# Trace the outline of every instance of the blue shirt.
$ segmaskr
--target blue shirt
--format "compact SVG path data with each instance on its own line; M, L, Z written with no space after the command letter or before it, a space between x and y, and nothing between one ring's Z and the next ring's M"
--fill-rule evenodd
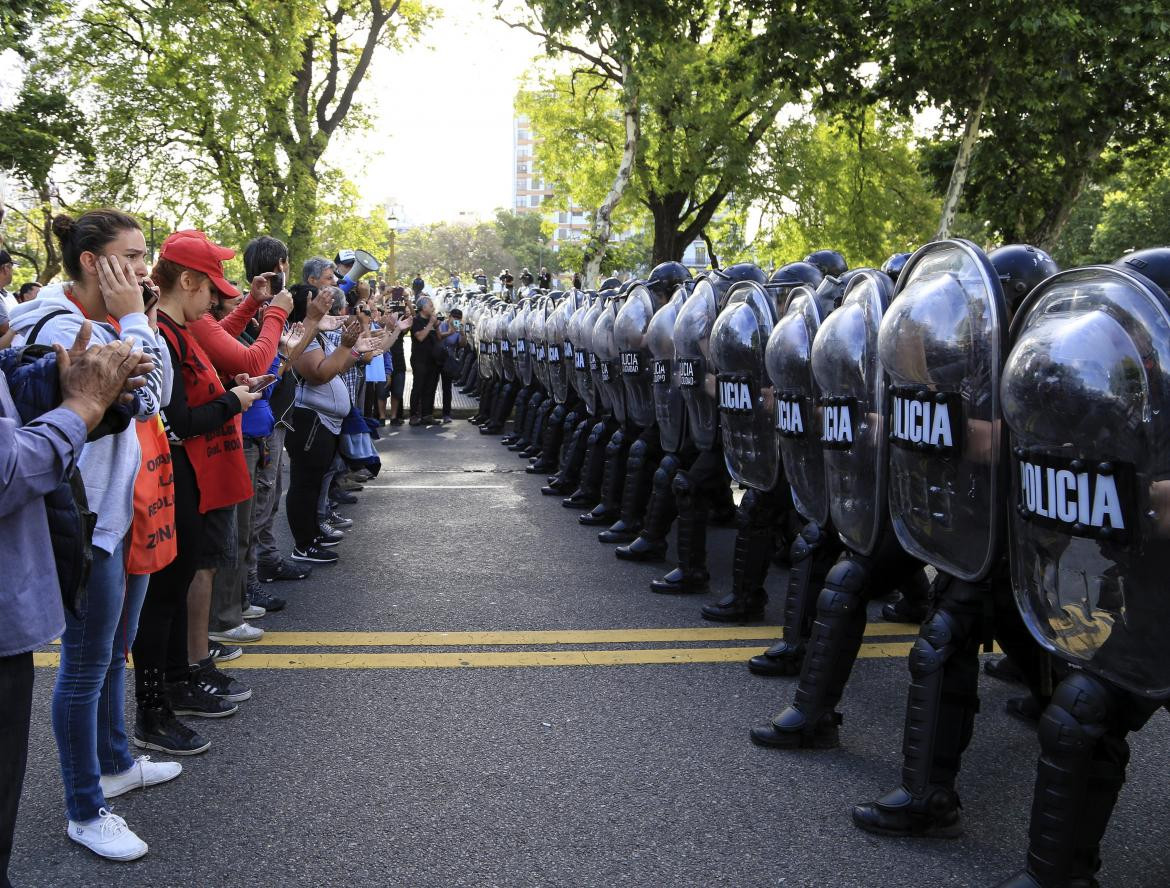
M251 408L242 414L242 422L241 429L243 437L260 438L266 438L271 435L275 427L275 422L269 399L277 383L273 383L264 389L260 398L252 404ZM280 360L279 353L266 373L276 375L279 369Z
M30 652L59 636L64 630L64 613L43 497L57 487L73 467L84 446L87 430L79 415L61 407L42 414L24 426L10 391L6 375L10 369L7 361L0 377L0 539L4 539L5 567L0 573L0 658ZM13 352L0 352L0 357L11 357Z

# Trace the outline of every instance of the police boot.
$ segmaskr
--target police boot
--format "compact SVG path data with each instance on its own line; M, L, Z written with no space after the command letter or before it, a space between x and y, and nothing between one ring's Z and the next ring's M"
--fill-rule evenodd
M628 543L634 540L640 533L650 491L654 466L651 458L651 446L646 440L638 439L630 448L628 453L621 506L620 517L610 528L598 534L601 543Z
M818 611L793 703L767 725L751 729L751 740L757 745L779 748L836 748L839 744L840 714L835 711L862 643L866 621L866 600L863 595L868 577L868 566L859 558L849 558L836 563L826 577L825 586L818 599Z
M590 431L586 445L586 450L578 487L571 496L562 501L562 505L567 508L588 508L599 502L606 461L605 453L611 428L608 422L604 420L595 424Z
M515 400L512 418L512 433L503 437L500 443L505 446L510 446L518 441L522 431L529 399L532 393L526 388L519 389Z
M505 382L502 391L487 428L481 426L480 431L487 434L501 434L505 427L509 416L513 411L519 390L518 383L514 382Z
M788 585L785 602L785 612L782 637L762 654L750 658L748 665L753 674L764 676L790 676L799 674L805 657L805 648L815 613L815 602L832 562L840 551L835 536L814 523L809 522L790 546Z
M977 694L978 668L977 652L968 649L967 629L949 610L935 609L923 624L908 660L911 674L903 748L902 785L875 801L854 806L851 816L856 826L874 834L899 837L957 838L961 833L960 800L953 787L962 753L970 739L978 706Z
M578 517L579 523L588 526L609 525L619 517L627 457L629 449L624 432L619 428L611 438L606 447L606 454L601 491L601 501L589 512Z
M529 474L548 474L555 473L559 467L558 463L564 436L565 421L567 411L565 405L559 404L554 407L546 424L543 440L541 456L524 470Z
M544 393L536 389L529 398L525 411L522 425L518 426L519 432L514 442L507 448L511 451L520 452L525 450L531 445L533 430L539 410L544 400Z
M1030 841L1026 870L1001 884L1000 888L1089 888L1098 884L1094 876L1100 868L1099 846L1125 778L1130 747L1124 738L1108 732L1114 706L1113 692L1089 673L1073 672L1057 688L1039 726L1041 753L1038 763L1029 835Z
M653 475L652 490L646 512L644 525L640 534L628 545L618 546L614 553L619 559L642 562L657 562L665 560L667 549L666 536L677 513L671 484L681 465L679 458L674 454L666 454Z
M496 402L501 384L497 381L493 381L483 387L478 410L473 418L475 419L477 425L483 425L489 422L493 410Z
M735 540L732 586L731 591L714 604L704 606L700 611L704 619L719 622L743 622L763 619L767 596L763 587L772 553L773 533L765 494L750 489L742 500L739 513L740 528Z
M588 417L571 424L572 434L568 436L559 473L540 491L545 495L565 495L575 490L580 479L587 446L590 423Z
M652 591L659 594L696 594L709 592L709 574L707 569L706 546L707 511L705 499L693 486L687 473L679 470L671 485L678 510L676 541L678 553L678 567L659 579L652 581L650 585Z
M528 439L530 443L528 447L519 452L519 457L531 459L538 456L542 453L542 444L549 418L555 404L551 396L546 395L537 412L536 418L530 435Z
M883 605L881 612L882 618L889 622L920 624L926 617L929 611L929 603L930 587L924 573L918 571L903 583L900 590L900 596L897 601Z

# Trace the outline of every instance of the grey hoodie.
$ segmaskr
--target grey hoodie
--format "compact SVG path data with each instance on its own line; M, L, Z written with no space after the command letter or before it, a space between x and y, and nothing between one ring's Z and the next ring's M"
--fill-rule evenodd
M98 516L93 543L111 554L129 530L133 516L133 489L142 458L136 431L132 425L121 432L84 445L78 464L84 481L89 507ZM145 386L137 390L136 414L140 421L157 414L170 396L171 370L167 350L161 336L152 330L144 313L133 313L119 319L120 334L111 324L93 321L91 345L104 344L132 338L136 346L151 355L156 368L147 377ZM37 335L36 344L71 346L86 317L65 294L65 285L57 283L44 287L33 301L20 305L11 313L10 324L17 333L15 344L24 344L28 333L47 314L64 310L69 314L60 314L47 321Z

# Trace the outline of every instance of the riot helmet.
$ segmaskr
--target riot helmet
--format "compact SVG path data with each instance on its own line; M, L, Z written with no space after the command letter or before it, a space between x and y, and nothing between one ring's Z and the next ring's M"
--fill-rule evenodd
M848 264L844 257L838 250L817 250L807 256L804 261L816 266L826 276L841 277L848 269Z
M988 254L988 258L998 274L1010 315L1014 313L1027 295L1040 283L1060 270L1058 266L1047 253L1040 249L1026 244L1012 244L999 247Z
M645 283L646 287L653 293L660 304L670 299L674 293L676 289L692 279L691 273L682 263L674 261L660 263L652 269L648 278Z
M898 252L891 255L883 264L880 270L886 274L895 285L897 283L902 271L912 254L908 252Z
M1136 272L1157 285L1163 292L1170 293L1170 247L1156 247L1128 253L1111 264L1116 267L1131 272Z
M724 308L733 285L742 281L751 281L763 286L767 281L767 277L761 268L753 263L738 263L721 270L713 270L707 273L707 277L711 284L716 295L718 311Z
M621 282L617 277L610 276L603 280L598 286L598 292L613 289L617 289L621 287Z
M820 284L824 275L818 267L807 261L790 262L776 269L768 280L769 285L778 285L790 287L806 284L814 288Z

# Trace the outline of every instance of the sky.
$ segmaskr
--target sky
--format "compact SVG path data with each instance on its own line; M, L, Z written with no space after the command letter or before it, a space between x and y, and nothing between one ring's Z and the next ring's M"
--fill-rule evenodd
M428 0L444 13L416 46L399 53L381 53L364 82L362 95L371 111L373 137L345 134L331 147L326 159L343 169L361 188L371 207L388 201L397 205L399 217L410 223L469 220L489 217L495 208L512 206L512 104L522 76L542 49L538 39L494 20L494 0Z

